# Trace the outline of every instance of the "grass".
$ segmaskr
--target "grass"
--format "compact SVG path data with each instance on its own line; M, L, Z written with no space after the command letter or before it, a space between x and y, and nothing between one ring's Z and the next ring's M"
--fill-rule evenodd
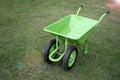
M104 18L104 19L98 26L98 27L92 36L90 37L89 42L89 51L87 55L82 54L84 53L79 52L78 58L76 64L71 71L67 72L64 71L62 67L62 63L55 63L51 65L46 64L43 60L42 54L45 46L48 41L49 40L53 38L53 36L43 31L43 28L49 24L54 22L67 15L72 13L76 13L77 10L80 4L81 4L85 5L82 11L81 10L81 15L92 18L97 19L109 8L104 7L105 0L98 0L100 1L93 0L89 1L81 0L31 0L0 0L0 80L120 80L120 36L119 38L120 32L120 18L119 20L120 15L119 12L112 11L112 13Z

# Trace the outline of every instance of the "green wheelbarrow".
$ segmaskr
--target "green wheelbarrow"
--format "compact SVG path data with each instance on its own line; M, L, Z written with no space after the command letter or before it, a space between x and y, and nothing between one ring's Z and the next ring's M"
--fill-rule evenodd
M102 15L99 20L96 20L88 18L82 16L78 16L79 13L83 6L79 6L81 7L79 8L76 15L72 14L65 17L57 21L52 24L51 24L44 28L44 31L51 33L55 35L55 39L51 39L47 44L44 51L43 57L45 62L47 63L58 62L62 60L63 62L63 66L64 70L68 71L69 70L73 67L76 61L77 57L78 51L77 47L80 47L80 45L84 45L84 49L81 49L86 55L88 51L88 39L92 33L96 28L96 25L102 20L104 16L110 13L110 11L107 12Z

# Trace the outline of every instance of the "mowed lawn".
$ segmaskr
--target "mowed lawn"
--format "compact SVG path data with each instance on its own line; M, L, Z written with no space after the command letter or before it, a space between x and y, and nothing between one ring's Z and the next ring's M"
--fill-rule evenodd
M77 61L75 65L71 70L67 72L63 70L62 63L62 61L58 63L54 63L50 65L45 63L43 60L43 54L44 48L46 44L50 39L54 38L54 36L50 34L43 31L43 28L48 25L70 14L76 14L77 10L78 9L80 4L83 4L84 6L79 15L95 19L99 19L101 15L105 12L110 9L104 6L106 0L0 0L0 80L120 80L120 12L115 11L111 9L111 14L107 15L100 23L97 27L95 32L93 34L89 39L89 50L87 55L84 54L79 50Z

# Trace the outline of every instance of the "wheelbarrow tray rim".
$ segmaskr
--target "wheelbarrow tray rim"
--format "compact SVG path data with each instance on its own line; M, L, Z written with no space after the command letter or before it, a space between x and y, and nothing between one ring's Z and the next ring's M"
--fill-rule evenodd
M51 24L44 28L44 31L57 35L67 38L76 40L79 39L83 36L89 31L96 25L97 25L98 21L93 19L88 18L81 16L77 16L73 14L71 14L67 16Z

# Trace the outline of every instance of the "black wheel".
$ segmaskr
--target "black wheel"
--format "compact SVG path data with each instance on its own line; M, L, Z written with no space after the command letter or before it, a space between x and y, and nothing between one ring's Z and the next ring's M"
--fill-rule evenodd
M47 63L51 63L53 61L50 61L49 56L52 51L55 50L56 46L56 39L53 39L49 41L45 48L43 56L45 62ZM56 54L52 57L55 58L56 58L57 54Z
M63 59L63 66L64 70L68 71L69 70L73 67L76 61L78 52L77 48L74 46L70 46L66 52Z

